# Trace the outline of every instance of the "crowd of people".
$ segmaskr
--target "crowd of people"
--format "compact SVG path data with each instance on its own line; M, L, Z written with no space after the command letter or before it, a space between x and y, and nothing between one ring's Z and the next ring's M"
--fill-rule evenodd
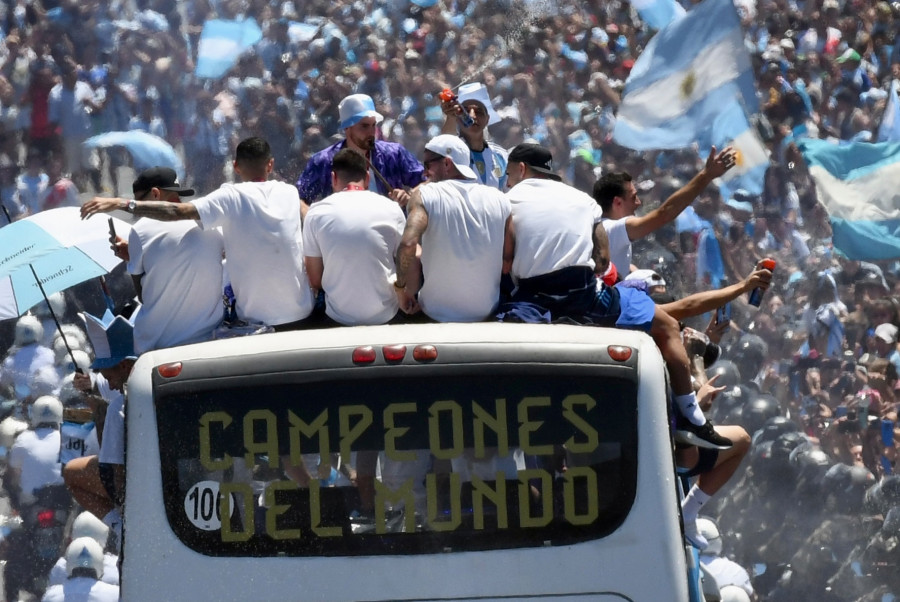
M827 217L793 140L802 135L842 141L875 141L893 81L900 73L900 5L868 0L736 1L758 82L761 112L753 122L771 157L760 195L742 189L722 195L713 182L733 161L727 151L704 160L693 149L639 153L617 145L612 136L616 109L627 75L653 31L626 2L415 1L411 2L117 1L0 4L0 223L119 190L123 153L90 151L81 144L90 134L135 129L162 136L185 158L186 176L179 182L171 170L145 170L133 182L135 204L107 198L98 210L120 209L179 224L142 219L129 239L115 241L139 296L156 300L134 315L134 353L107 359L106 371L148 349L204 339L221 323L221 289L229 290L234 319L287 330L315 313L316 300L299 281L275 278L285 290L261 289L262 276L300 274L325 294L323 323L382 323L420 310L434 320L489 319L508 272L520 283L504 313L518 319L557 287L585 277L583 270L567 271L562 282L534 279L564 268L592 266L611 283L619 279L648 292L668 316L660 346L665 352L680 319L687 353L665 356L674 375L692 369L695 387L705 381L705 358L711 380L694 398L717 425L741 426L746 433L715 427L739 451L718 450L729 482L689 494L686 516L707 515L718 524L697 530L703 539L722 538L716 551L748 568L759 600L876 600L898 594L896 449L900 261L872 263L848 260L832 247ZM73 363L89 368L91 347L77 327L67 329L79 350L67 355L45 307L19 325L4 324L3 396L14 399L75 395ZM449 270L444 254L461 258L464 251L438 237L452 217L446 208L460 193L417 185L426 180L473 180L495 189L496 214L477 228L487 248L502 248L495 265L478 267L479 281L492 283L483 298L432 275ZM510 234L516 206L551 188L555 178L566 182L573 214L590 221L568 245L582 255L559 262L516 264L515 248L533 251L529 218L557 225L560 217L521 212L520 230ZM202 24L213 18L255 18L264 37L220 81L194 78ZM103 519L115 509L117 477L76 459L69 481L110 495L93 511ZM385 251L344 274L332 267L350 261L336 231L358 244L376 221ZM94 289L74 288L57 308L66 321L79 324L78 311L103 312ZM184 247L176 271L207 276L206 282L175 282L155 273L173 240ZM746 292L761 283L757 261L772 257L778 264L759 309L746 303ZM334 206L360 187L372 196L336 230ZM683 378L673 377L683 415L693 412ZM131 298L131 282L112 279L114 297ZM705 313L728 297L731 317ZM252 257L279 260L258 271ZM286 254L278 247L302 228ZM215 270L225 252L227 271ZM572 187L589 201L578 205Z

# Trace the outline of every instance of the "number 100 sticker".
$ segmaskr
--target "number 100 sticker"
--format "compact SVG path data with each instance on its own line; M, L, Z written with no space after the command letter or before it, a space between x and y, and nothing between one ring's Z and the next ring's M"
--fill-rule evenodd
M207 531L215 531L221 529L221 511L220 506L222 495L219 490L219 483L215 481L202 481L193 485L188 491L185 497L184 506L185 512L188 518L195 527ZM236 506L234 496L230 495L229 506L232 516Z

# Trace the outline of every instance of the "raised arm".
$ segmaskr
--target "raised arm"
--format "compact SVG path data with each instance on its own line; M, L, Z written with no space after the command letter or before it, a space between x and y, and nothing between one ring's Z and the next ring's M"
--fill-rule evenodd
M133 211L129 211L130 200L119 198L95 197L81 206L81 218L85 219L99 213L108 213L115 210L119 210L132 213L138 217L146 217L157 220L166 221L189 220L199 220L200 216L193 204L189 203L174 203L163 201L141 201L135 203Z
M626 227L629 239L633 241L643 238L676 219L679 214L687 208L714 179L721 176L734 166L736 161L736 153L731 146L716 154L716 148L712 147L708 156L705 166L690 182L674 193L663 203L655 209L642 216L636 216L626 220Z

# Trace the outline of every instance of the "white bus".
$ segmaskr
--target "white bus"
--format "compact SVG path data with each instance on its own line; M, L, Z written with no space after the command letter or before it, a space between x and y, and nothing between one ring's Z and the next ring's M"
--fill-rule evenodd
M690 599L667 409L667 386L663 361L653 341L644 333L564 325L430 324L347 328L260 335L150 352L139 359L128 383L126 492L122 576L123 600L515 600L534 599L662 601Z

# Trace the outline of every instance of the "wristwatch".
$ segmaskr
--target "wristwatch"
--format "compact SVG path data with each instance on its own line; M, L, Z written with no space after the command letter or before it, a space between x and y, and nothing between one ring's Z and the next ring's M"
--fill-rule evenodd
M128 201L126 211L133 214L135 213L136 206L137 204L136 200L132 199Z

